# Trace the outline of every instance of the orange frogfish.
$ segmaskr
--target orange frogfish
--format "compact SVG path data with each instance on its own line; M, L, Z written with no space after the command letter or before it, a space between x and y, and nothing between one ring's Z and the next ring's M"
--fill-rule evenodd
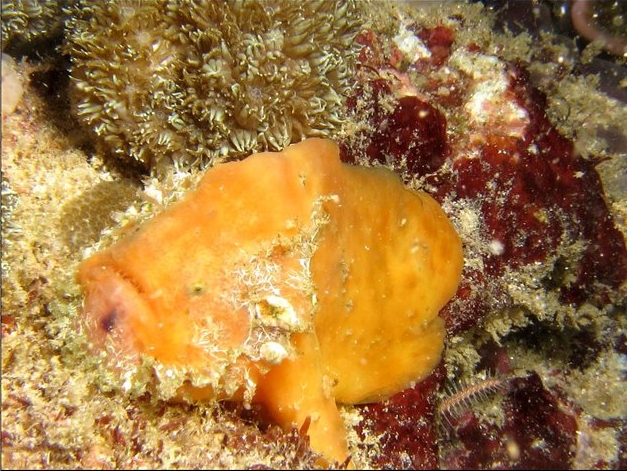
M445 334L444 323L437 313L457 290L463 262L461 240L437 202L425 193L407 189L393 172L383 168L367 168L340 163L338 145L326 139L310 138L276 153L258 153L238 162L220 164L207 171L196 190L109 247L82 262L77 276L85 294L81 323L93 348L105 351L126 382L145 381L162 397L199 401L211 399L262 403L276 422L287 429L308 423L311 448L321 454L325 462L345 462L349 455L345 426L336 405L380 401L426 377L440 360ZM150 369L150 374L139 375L140 365Z

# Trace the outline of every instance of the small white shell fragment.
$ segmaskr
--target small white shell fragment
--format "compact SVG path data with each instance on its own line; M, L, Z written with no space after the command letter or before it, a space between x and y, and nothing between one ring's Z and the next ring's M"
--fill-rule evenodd
M271 308L271 312L272 322L278 327L290 331L301 331L303 326L302 323L291 304L285 298L274 295L269 295L264 298L265 303ZM261 314L259 304L257 307L259 315ZM264 317L268 317L267 313Z
M284 359L288 356L288 352L281 344L277 342L270 341L261 345L259 352L262 359L272 364L278 364Z

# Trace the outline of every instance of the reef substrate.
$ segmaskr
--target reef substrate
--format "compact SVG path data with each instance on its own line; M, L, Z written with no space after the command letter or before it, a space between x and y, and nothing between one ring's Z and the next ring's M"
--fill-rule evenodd
M579 52L570 41L548 29L510 33L500 14L479 4L399 2L380 2L359 12L364 27L355 44L359 46L354 88L346 92L341 129L336 129L344 161L368 166L383 165L399 173L407 185L434 195L456 227L464 243L465 263L459 292L443 312L447 327L447 346L443 360L431 376L382 403L342 407L353 462L364 467L443 468L622 468L627 467L627 387L626 307L627 159L624 104L602 91L607 78L581 74L599 65L594 43ZM127 395L76 335L75 321L82 300L74 275L82 258L111 243L124 231L166 207L197 185L199 174L166 167L161 176L138 179L136 173L97 150L93 138L79 132L69 104L68 72L17 60L17 69L25 79L25 93L14 112L2 119L2 337L2 468L11 469L55 467L138 468L285 468L315 466L316 460L303 433L279 431L258 406L247 410L236 404L188 406ZM539 19L552 14L543 1L538 3Z

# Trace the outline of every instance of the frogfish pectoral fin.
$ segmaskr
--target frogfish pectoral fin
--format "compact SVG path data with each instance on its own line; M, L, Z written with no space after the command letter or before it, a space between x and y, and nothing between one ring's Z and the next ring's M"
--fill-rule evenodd
M267 373L258 386L255 400L264 404L274 420L287 430L293 427L299 428L309 421L307 433L312 449L323 454L322 465L328 465L334 462L342 464L349 457L345 426L332 395L332 385L326 383L323 371L318 341L314 332L292 334L292 343L297 353L294 358L287 359Z

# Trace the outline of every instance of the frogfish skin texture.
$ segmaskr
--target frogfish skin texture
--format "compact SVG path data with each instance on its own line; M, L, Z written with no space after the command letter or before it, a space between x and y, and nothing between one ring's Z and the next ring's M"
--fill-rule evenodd
M313 138L287 147L283 152L255 154L242 161L222 164L207 171L196 190L106 249L81 262L77 276L85 294L81 323L94 349L103 351L128 382L148 377L162 397L199 401L211 399L262 403L276 422L286 428L301 426L309 418L310 445L328 462L344 462L348 456L346 430L336 405L380 401L428 375L441 358L445 325L437 313L456 291L462 268L461 240L439 205L429 195L407 189L395 174L383 168L366 168L340 163L338 146L329 140ZM149 364L151 375L132 375L128 371Z

